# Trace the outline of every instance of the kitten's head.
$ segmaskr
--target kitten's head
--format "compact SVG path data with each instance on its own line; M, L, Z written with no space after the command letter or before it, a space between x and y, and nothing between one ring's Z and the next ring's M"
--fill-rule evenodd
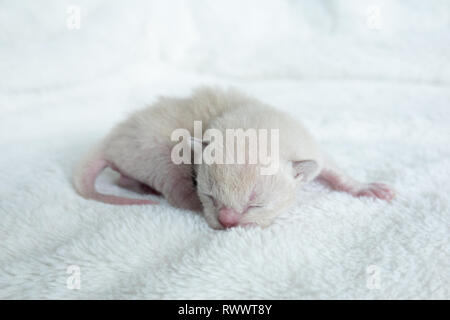
M280 162L276 173L269 175L261 175L261 164L198 164L196 169L197 179L197 192L202 203L205 217L209 225L216 229L230 228L240 225L257 225L264 227L270 225L275 217L285 208L293 202L295 194L295 188L298 183L308 181L317 170L317 162L310 160L304 161L288 161Z

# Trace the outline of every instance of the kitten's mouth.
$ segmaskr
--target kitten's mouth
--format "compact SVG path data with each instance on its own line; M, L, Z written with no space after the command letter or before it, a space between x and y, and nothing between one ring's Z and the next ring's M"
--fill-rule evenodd
M223 227L219 230L226 230L238 227L247 228L252 228L261 227L256 223L250 222L246 222L248 223L239 223L236 225L230 227L226 227L222 226Z
M228 221L224 221L219 218L218 221L220 226L219 228L223 230L224 229L230 229L238 227L248 228L261 227L255 222L250 222L240 221L242 220L233 221L233 220L229 222Z

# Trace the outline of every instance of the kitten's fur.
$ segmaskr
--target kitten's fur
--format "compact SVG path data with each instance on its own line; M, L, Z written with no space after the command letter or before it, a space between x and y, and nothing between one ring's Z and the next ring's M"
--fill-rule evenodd
M391 200L395 193L387 186L379 183L365 184L357 182L338 170L318 149L316 143L299 122L265 104L238 91L204 87L198 89L188 98L162 97L153 105L136 113L115 127L93 152L81 164L75 174L74 183L77 190L83 197L115 204L152 204L157 203L149 200L130 199L98 193L95 189L95 179L107 165L121 173L120 184L129 187L135 183L147 186L161 194L174 206L197 211L202 210L209 225L218 229L246 224L269 225L282 209L290 205L294 198L296 186L310 181L319 176L330 184L334 189L348 192L356 196L369 196ZM170 139L173 130L184 127L193 135L194 121L202 121L203 129L213 128L221 130L225 138L225 129L279 129L280 153L279 171L273 175L260 175L260 164L222 164L176 165L171 160L171 150L176 143ZM193 185L192 172L196 173L197 187Z

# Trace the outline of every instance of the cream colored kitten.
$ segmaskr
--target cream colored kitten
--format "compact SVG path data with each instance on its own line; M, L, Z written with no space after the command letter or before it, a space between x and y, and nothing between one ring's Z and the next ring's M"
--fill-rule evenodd
M140 184L155 192L160 193L174 206L197 211L203 210L206 220L211 227L219 229L250 224L268 226L278 214L292 203L297 186L319 177L327 181L334 189L347 192L355 196L368 196L389 200L394 197L394 193L388 186L378 183L365 184L355 181L336 168L321 152L312 138L299 122L289 116L235 90L225 90L205 87L195 90L192 96L185 98L162 97L154 105L135 113L129 118L115 127L111 132L87 158L75 172L74 183L77 190L82 196L108 203L125 205L138 204L155 204L155 201L131 199L97 193L95 189L95 179L107 165L121 174L119 185L130 187ZM254 150L246 149L246 160L244 164L175 164L171 157L171 151L178 142L171 140L171 135L176 129L185 128L194 136L194 121L202 121L203 133L208 129L216 129L224 133L228 129L279 129L279 157L271 161L278 160L278 169L274 175L261 175L262 162L249 163L248 158ZM231 151L222 145L222 151L226 155ZM201 150L208 144L203 142ZM193 139L193 145L199 142Z

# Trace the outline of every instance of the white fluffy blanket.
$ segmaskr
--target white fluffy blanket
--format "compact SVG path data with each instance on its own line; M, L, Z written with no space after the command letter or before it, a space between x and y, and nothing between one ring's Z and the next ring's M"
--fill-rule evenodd
M324 8L322 4L258 1L259 11L244 7L242 14L233 2L215 11L188 1L171 8L155 3L132 1L126 7L106 1L80 1L85 17L79 30L68 30L65 25L66 2L49 2L47 6L31 2L21 8L16 0L2 3L0 102L0 298L119 299L151 298L194 299L391 299L450 298L450 148L450 112L449 67L448 20L439 20L441 11L450 12L448 3L433 2L425 11L417 1L404 8L400 2L384 3L383 30L351 29L358 21L358 0L345 7L334 1ZM399 195L392 203L365 198L354 198L314 182L298 191L296 204L267 229L234 229L214 232L199 215L170 207L164 200L157 206L114 206L81 199L70 184L73 167L90 147L131 111L153 101L157 94L186 94L197 84L234 85L300 118L337 162L357 179L390 183ZM115 174L109 171L101 176L97 187L104 192L129 194L114 185ZM220 42L212 33L239 26L246 14L255 14L234 38L224 31ZM269 31L264 14L268 12L278 18ZM310 47L298 45L309 39L317 39ZM270 39L279 41L275 50L269 46ZM412 27L417 38L407 38ZM223 18L235 14L235 22ZM174 17L168 25L164 17Z

